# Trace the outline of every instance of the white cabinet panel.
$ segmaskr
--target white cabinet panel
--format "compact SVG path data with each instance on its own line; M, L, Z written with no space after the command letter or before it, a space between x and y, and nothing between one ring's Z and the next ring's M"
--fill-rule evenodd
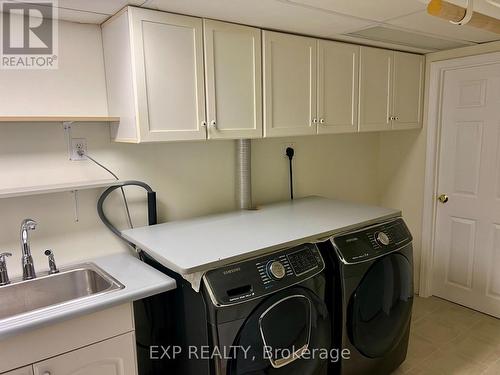
M205 61L207 92L207 118L209 129L209 138L262 138L262 106L261 61L261 34L260 29L211 20L204 20L205 50Z
M132 18L134 34L133 39L138 97L138 118L140 125L141 139L148 141L203 139L206 137L205 130L200 124L205 118L204 77L203 72L202 23L201 19L133 8L128 8Z
M317 94L317 39L266 31L263 31L264 57L264 133L265 137L273 137L316 134L317 104L316 98Z
M368 131L391 130L392 93L393 76L392 72L393 60L394 55L393 51L367 47L361 47L360 58L360 76L359 131Z
M122 117L122 121L113 132L114 140L129 142L143 142L206 139L206 128L202 125L205 120L205 103L203 57L203 31L201 19L130 7L108 21L102 27L110 113Z
M424 76L423 77L424 67L424 57L419 55L399 52L394 52L394 70L393 115L395 119L393 123L393 129L403 129L420 128L422 124L423 96Z
M34 364L34 375L41 375L50 374L59 375L137 375L137 368L135 348L135 335L131 332L87 347Z
M32 366L28 366L26 367L20 368L15 370L4 373L1 374L3 375L33 375L33 368Z
M318 115L319 121L318 130L318 134L335 133L357 132L358 128L358 105L359 51L360 47L355 45L320 40L318 46Z

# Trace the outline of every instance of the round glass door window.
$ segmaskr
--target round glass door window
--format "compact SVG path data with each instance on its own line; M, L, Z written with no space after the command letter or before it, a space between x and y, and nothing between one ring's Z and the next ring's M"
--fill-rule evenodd
M230 362L228 368L228 374L232 375L255 374L277 374L296 375L326 373L327 361L319 356L305 355L315 349L322 348L329 349L331 342L330 318L326 305L318 296L308 289L296 287L274 295L267 299L254 310L242 327L233 345L247 348L249 352L238 351L235 357Z
M364 355L371 358L381 357L392 350L401 340L406 333L406 329L410 321L413 298L413 276L411 264L406 257L400 254L392 254L375 262L367 272L350 300L347 316L347 325L349 337L353 345Z

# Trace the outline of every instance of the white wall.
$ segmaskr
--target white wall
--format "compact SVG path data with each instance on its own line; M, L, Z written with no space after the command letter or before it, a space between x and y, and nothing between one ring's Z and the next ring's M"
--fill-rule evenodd
M102 46L100 30L96 25L88 25L66 22L59 22L59 70L0 70L0 115L51 115L55 114L66 115L107 115L107 104L102 55Z
M160 221L177 220L217 212L235 209L234 176L235 146L233 141L190 142L137 145L111 143L108 124L80 124L73 127L73 136L88 138L89 153L115 171L121 179L139 179L150 183L158 193ZM288 161L282 154L286 142L293 142L296 148L295 171L297 197L314 194L373 204L379 203L379 133L358 134L259 140L253 141L253 177L254 201L257 205L288 198ZM100 33L98 26L63 23L60 28L60 69L54 72L41 71L31 72L0 72L0 85L16 92L13 96L1 93L0 114L106 114L106 106ZM19 225L23 218L31 217L39 221L39 227L31 236L36 267L41 270L47 267L42 251L46 248L53 248L60 264L77 261L99 255L126 250L99 221L95 207L99 190L79 191L79 222L74 222L75 212L74 196L71 192L0 200L0 250L13 250L15 257L9 260L9 268L12 275L20 274ZM0 124L0 187L80 180L106 177L106 173L87 161L79 162L68 162L61 124ZM145 224L144 194L138 190L130 192L132 212L137 225ZM117 196L107 207L122 228L125 224L123 208Z
M415 287L418 292L421 250L422 210L423 206L424 164L422 160L422 154L425 160L425 151L426 145L422 130L417 130L380 133L380 149L378 163L379 183L378 187L379 193L379 204L383 206L400 208L413 236L415 280Z

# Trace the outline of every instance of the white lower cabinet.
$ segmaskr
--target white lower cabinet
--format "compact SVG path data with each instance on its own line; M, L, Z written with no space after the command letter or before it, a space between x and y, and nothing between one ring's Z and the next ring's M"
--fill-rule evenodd
M110 339L37 363L33 367L35 375L137 375L137 366L135 350L135 336L133 332L132 332ZM17 373L12 373L17 375L31 374L28 372Z
M15 370L0 374L3 375L33 375L33 368L32 366L28 366L26 367L20 368Z

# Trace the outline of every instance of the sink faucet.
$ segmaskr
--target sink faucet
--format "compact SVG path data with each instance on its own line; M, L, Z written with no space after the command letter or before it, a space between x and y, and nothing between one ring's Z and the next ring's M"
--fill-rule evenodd
M33 259L31 254L29 232L31 230L35 230L37 224L35 220L29 219L25 219L21 224L20 235L22 255L23 280L28 280L36 278L35 267L34 269Z

